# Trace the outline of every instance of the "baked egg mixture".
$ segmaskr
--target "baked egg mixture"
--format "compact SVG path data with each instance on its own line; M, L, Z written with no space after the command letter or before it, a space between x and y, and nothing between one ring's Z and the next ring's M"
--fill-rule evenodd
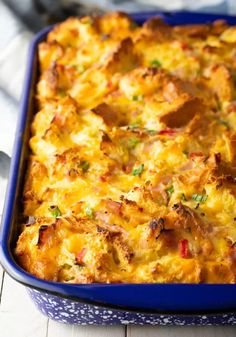
M45 42L41 42L38 49L40 74L38 79L36 96L37 108L31 125L30 152L23 194L23 222L19 221L20 233L15 250L16 259L25 270L42 279L70 283L236 283L236 275L236 43L236 26L229 26L221 19L211 24L199 25L169 26L156 16L139 26L125 13L110 13L100 17L69 18L50 31Z

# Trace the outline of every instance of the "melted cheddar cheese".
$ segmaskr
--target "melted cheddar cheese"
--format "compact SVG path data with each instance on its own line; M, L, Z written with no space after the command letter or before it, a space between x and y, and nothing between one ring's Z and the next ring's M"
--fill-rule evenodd
M152 18L141 26L136 25L129 16L121 13L111 13L100 17L71 18L56 26L38 47L40 72L37 87L37 110L31 125L30 154L23 195L23 216L27 220L20 224L21 230L15 251L17 259L23 268L37 277L49 280L73 283L113 282L124 283L171 282L180 283L236 283L236 100L235 82L236 68L236 27L229 27L221 20L208 25L168 26L158 18Z

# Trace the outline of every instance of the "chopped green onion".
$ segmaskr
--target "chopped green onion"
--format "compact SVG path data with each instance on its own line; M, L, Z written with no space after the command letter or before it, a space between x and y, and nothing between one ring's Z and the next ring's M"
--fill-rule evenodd
M218 120L219 124L221 124L227 128L228 130L230 127L230 126L229 122L226 121L222 119L220 119Z
M84 268L84 265L78 264L80 263L75 263L75 265L79 270Z
M49 207L49 211L50 211L53 217L57 218L61 216L62 215L60 209L57 207L59 206L53 205Z
M82 64L80 64L76 66L76 68L79 73L83 73L86 69L84 65Z
M133 137L129 139L128 144L128 148L132 149L136 147L136 145L140 143L140 139L136 138L137 137Z
M167 188L166 187L166 192L171 196L174 192L174 186L172 185L170 186Z
M140 176L142 173L144 169L144 164L140 164L138 167L134 168L133 167L132 174L134 176Z
M78 163L78 167L82 169L83 172L87 172L90 166L90 164L85 160L82 161Z
M201 76L202 72L203 71L199 68L196 72L197 77L198 76Z
M217 101L216 105L217 103L217 109L221 111L222 109L222 105L220 101Z
M157 68L162 66L161 62L159 60L155 59L150 62L150 63L152 67L156 67Z
M188 157L189 153L187 150L184 150L182 151L185 156Z
M133 123L129 125L128 128L132 130L136 129L140 127L139 123Z
M62 89L59 89L57 93L58 95L58 96L62 97L62 98L66 96L66 91Z
M93 23L93 19L92 18L88 16L89 17L84 17L81 21L82 24L92 25Z
M197 194L193 194L192 196L192 200L199 202L204 202L208 199L208 195Z
M149 129L147 129L147 132L151 135L155 135L157 132L157 130Z
M187 201L187 199L184 193L182 193L181 196L181 200L183 201Z
M131 22L130 25L130 29L132 30L138 27L138 24L135 22Z
M85 212L87 216L91 219L94 217L94 213L93 209L89 206L87 205L85 208Z
M76 69L79 73L83 73L86 69L84 65L83 64L75 65L77 64L72 64L68 66L75 68L73 69Z
M65 270L71 269L72 266L67 263L64 264L60 267L63 269L67 269Z
M133 101L142 101L143 97L142 95L134 95L132 98Z

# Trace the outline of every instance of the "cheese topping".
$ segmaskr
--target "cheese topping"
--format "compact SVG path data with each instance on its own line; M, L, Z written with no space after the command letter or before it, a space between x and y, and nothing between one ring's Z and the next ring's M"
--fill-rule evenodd
M229 27L221 20L208 25L168 26L158 18L152 18L141 26L136 25L127 14L112 13L99 17L71 18L56 26L38 47L40 74L37 86L37 110L32 123L30 145L31 150L23 194L23 215L26 220L22 225L15 252L17 259L23 268L39 278L56 281L74 283L91 283L95 282L114 283L236 283L236 104L235 85L236 63L236 27Z

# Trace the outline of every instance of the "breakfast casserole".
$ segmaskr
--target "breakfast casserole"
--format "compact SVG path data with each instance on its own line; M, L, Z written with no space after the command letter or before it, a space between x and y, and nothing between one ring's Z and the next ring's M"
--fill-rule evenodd
M225 21L218 20L211 24L169 26L156 16L139 26L128 15L121 13L109 13L100 17L70 18L54 27L48 34L47 40L39 44L39 75L36 94L36 111L31 126L30 148L22 200L23 210L19 226L20 233L15 250L16 259L25 270L42 279L71 283L236 283L236 47L236 26L228 26Z

